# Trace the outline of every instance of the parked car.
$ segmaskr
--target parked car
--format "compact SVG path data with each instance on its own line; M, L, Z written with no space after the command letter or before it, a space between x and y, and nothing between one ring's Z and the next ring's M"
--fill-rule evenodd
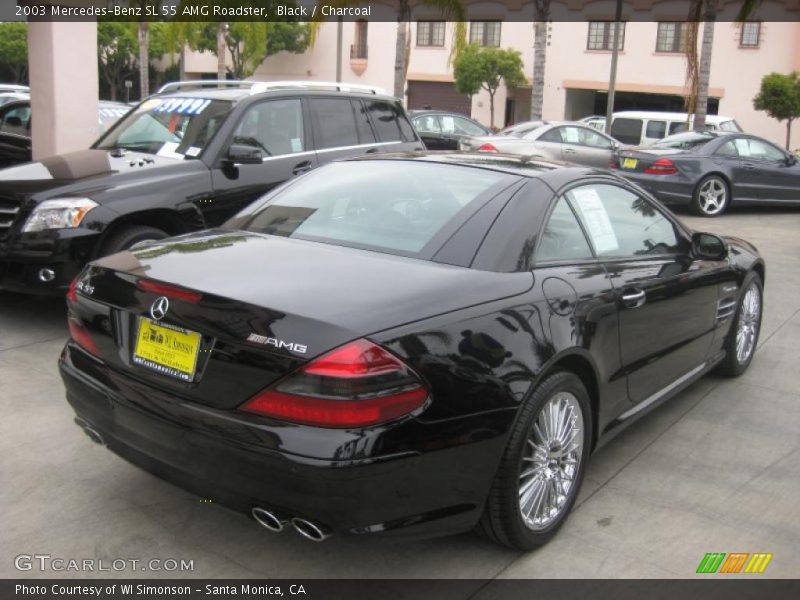
M624 144L638 146L648 146L670 135L690 130L693 120L693 116L686 113L660 112L653 111L622 111L613 113L610 135ZM705 129L712 131L743 132L734 118L717 115L707 115Z
M0 83L0 93L4 93L8 92L15 93L20 93L29 94L30 90L29 86L23 85L14 84Z
M21 100L29 100L30 97L29 94L22 92L0 92L0 107L10 102Z
M32 112L28 95L20 94L21 98L12 100L3 105L0 98L0 154L0 166L5 166L31 161L31 134ZM98 119L99 131L102 133L128 112L130 107L121 103L100 100L98 108Z
M334 159L391 150L404 151L424 148L398 100L363 86L318 82L199 82L172 83L133 109L90 148L0 171L0 288L25 292L63 294L74 275L91 259L125 249L141 241L217 226L274 186Z
M249 513L271 532L290 526L316 542L331 535L420 537L479 529L496 542L525 550L552 539L575 501L591 453L632 422L713 369L732 376L744 372L753 358L759 334L765 266L754 247L745 241L692 231L641 189L608 171L484 154L420 153L358 159L328 164L253 203L219 229L153 241L91 263L73 282L67 295L70 337L60 357L60 371L79 426L95 441L133 463L209 499Z
M706 131L677 134L647 148L620 149L611 166L620 170L621 174L640 185L665 202L688 206L698 215L708 217L719 216L732 204L800 204L800 167L797 156L784 150L764 139L752 135Z
M482 136L491 134L490 130L476 121L461 114L442 111L428 110L415 110L409 112L413 124L428 150L458 150L460 141L466 136Z
M605 132L606 118L605 116L592 115L579 119L580 123L598 130L598 131Z
M619 146L616 140L594 129L575 122L547 122L524 133L519 138L515 135L483 137L466 140L462 146L463 150L476 150L480 152L499 152L516 155L531 156L567 161L583 165L607 168L614 152Z

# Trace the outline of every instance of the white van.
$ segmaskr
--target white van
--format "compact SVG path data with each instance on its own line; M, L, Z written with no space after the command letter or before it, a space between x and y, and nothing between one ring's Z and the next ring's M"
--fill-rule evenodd
M685 113L646 111L622 111L613 113L613 118L610 135L623 144L638 146L648 146L667 136L684 131L690 128L693 117ZM743 132L734 118L717 115L707 115L705 128L714 131Z

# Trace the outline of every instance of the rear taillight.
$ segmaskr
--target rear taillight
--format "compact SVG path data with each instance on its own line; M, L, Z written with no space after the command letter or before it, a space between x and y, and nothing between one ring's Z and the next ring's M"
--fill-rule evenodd
M659 158L644 170L644 172L649 174L664 175L674 174L678 172L678 170L675 165L670 159L664 158Z
M202 297L201 293L189 290L176 286L145 279L139 279L136 284L138 289L142 291L153 293L169 298L182 300L188 302L199 302Z
M94 356L100 357L100 353L94 341L86 328L74 315L70 314L68 317L68 325L71 337L79 346Z
M609 164L609 168L614 169L618 169L619 167L619 163L616 156L612 156L610 159Z
M70 303L73 303L77 302L77 286L80 276L80 274L70 282L66 296L66 300Z
M497 148L492 144L490 143L486 143L482 145L478 148L479 153L480 152L498 152Z
M428 390L417 375L398 358L383 348L367 340L362 339L348 344L319 357L252 398L242 405L241 410L286 421L328 428L362 427L390 421L406 415L423 406L428 398Z

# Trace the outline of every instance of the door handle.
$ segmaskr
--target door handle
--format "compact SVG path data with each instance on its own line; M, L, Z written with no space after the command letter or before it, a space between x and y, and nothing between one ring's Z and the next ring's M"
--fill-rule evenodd
M637 290L626 290L622 295L622 299L623 305L627 308L637 308L646 303L646 292L643 290Z
M306 172L310 171L313 167L310 161L305 161L298 164L294 167L292 171L293 175L299 175Z
M756 165L748 163L744 163L743 166L743 168L750 170L752 170L756 169Z
M365 154L373 154L378 152L378 149L376 148L371 148L366 151L365 150Z
M577 152L576 150L568 148L566 148L562 151L566 154L576 154Z

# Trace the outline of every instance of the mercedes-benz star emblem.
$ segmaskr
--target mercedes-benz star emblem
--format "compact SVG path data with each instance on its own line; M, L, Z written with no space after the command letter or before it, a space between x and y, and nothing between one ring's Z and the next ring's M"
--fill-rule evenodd
M154 301L150 309L150 314L153 319L157 321L162 319L167 313L169 308L169 301L167 297L161 296Z

